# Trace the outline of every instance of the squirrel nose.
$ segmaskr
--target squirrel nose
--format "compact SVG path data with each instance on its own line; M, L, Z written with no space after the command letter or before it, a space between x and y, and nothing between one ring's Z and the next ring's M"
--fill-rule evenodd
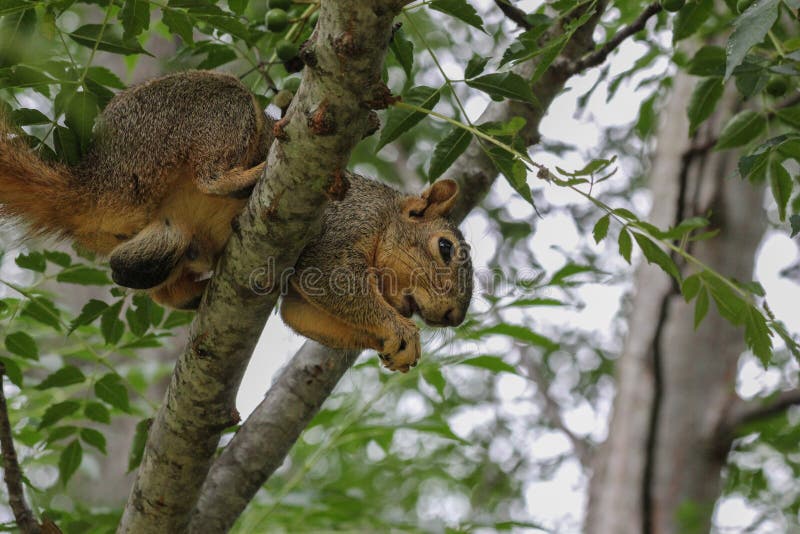
M446 324L452 326L456 326L462 322L463 318L461 313L454 308L450 308L445 314L444 317Z

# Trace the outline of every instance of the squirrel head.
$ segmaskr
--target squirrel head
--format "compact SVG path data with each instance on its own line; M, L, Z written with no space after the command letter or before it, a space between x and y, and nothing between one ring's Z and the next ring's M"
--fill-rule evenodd
M416 312L431 326L456 326L463 321L472 296L473 274L469 248L457 226L447 218L455 203L458 193L458 184L452 180L441 180L431 185L418 196L407 196L400 200L400 215L390 223L377 248L376 264L380 272L382 294L387 301L404 316L409 317Z

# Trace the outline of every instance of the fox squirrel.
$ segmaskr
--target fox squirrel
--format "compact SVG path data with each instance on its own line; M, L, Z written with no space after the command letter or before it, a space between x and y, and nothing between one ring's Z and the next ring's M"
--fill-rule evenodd
M196 309L209 279L202 274L211 272L232 231L230 224L243 208L254 185L263 172L268 149L273 140L272 120L262 111L251 92L233 76L206 71L187 71L158 78L123 91L114 97L99 116L94 129L94 144L75 167L43 161L0 119L0 216L18 219L27 224L31 234L52 235L73 240L82 247L109 258L113 280L121 286L145 290L159 303L182 309ZM453 180L438 181L418 196L410 196L356 174L346 173L349 188L342 201L330 202L322 218L322 232L301 254L281 307L282 318L297 332L334 348L376 349L389 369L406 371L417 362L420 350L418 329L409 317L417 311L429 325L457 325L463 321L472 293L472 269L467 245L457 227L446 219L459 191Z

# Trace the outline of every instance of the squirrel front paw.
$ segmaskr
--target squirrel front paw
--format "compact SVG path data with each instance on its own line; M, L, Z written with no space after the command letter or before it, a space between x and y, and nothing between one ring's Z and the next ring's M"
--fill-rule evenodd
M416 365L420 357L421 350L420 345L419 330L412 322L408 321L408 324L403 324L384 341L382 349L379 356L384 366L393 371L408 372L410 368Z

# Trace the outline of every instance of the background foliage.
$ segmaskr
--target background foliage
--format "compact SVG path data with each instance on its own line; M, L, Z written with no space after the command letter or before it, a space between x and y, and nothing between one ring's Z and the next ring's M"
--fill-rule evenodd
M636 104L640 107L632 123L604 127L594 144L576 142L568 136L546 136L530 155L518 133L525 123L474 124L486 101L509 99L539 105L529 83L510 69L519 62L536 59L535 80L546 74L577 29L589 19L573 15L591 1L521 2L527 29L521 31L491 1L435 0L409 4L394 35L385 71L388 86L403 99L383 117L383 131L360 144L352 161L354 168L410 189L441 176L474 136L479 137L506 181L467 223L483 255L478 298L468 321L455 331L428 333L423 364L407 376L380 371L372 354L355 367L307 430L284 465L241 518L238 531L290 528L300 521L309 528L441 530L506 529L537 526L536 489L551 480L570 480L576 505L558 521L545 519L547 529L574 529L580 519L579 496L586 483L586 457L602 439L613 385L614 360L625 331L626 299L605 306L606 322L587 324L580 316L599 286L628 290L632 261L640 256L674 276L687 300L694 299L696 321L714 309L741 327L747 344L762 365L791 383L798 351L791 333L769 312L759 283L729 280L693 260L686 247L692 240L714 238L705 218L688 219L673 229L658 229L638 218L648 199L644 184L659 111L679 69L698 77L688 110L692 133L710 116L726 91L737 91L743 103L709 150L735 150L740 156L738 178L769 185L774 226L796 235L800 230L800 130L798 4L795 0L669 2L606 63L577 75L566 96L576 99L575 115L590 123L593 108ZM34 508L68 532L105 532L114 528L123 504L90 496L86 484L127 486L122 473L103 469L109 436L133 427L124 449L129 471L137 466L147 428L172 361L153 355L160 346L172 347L191 315L163 310L148 299L111 287L105 267L83 253L50 246L13 248L13 228L5 236L0 316L12 419ZM94 119L114 94L142 76L190 68L221 69L237 74L275 115L286 107L299 82L298 48L314 28L318 5L312 2L216 0L0 0L0 105L43 157L74 164L90 145ZM796 454L797 428L792 413L753 427L737 441L728 469L726 493L742 495L763 517L797 526L798 487L779 488L765 471L768 459L800 475ZM619 0L604 8L599 41L610 39L638 18L647 5L637 0ZM553 221L569 222L570 245L544 251L535 239L536 230L553 226ZM694 263L696 274L682 279L675 261ZM563 29L553 40L542 38L554 24ZM589 424L564 423L580 413Z

